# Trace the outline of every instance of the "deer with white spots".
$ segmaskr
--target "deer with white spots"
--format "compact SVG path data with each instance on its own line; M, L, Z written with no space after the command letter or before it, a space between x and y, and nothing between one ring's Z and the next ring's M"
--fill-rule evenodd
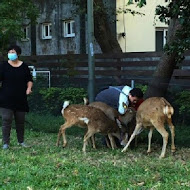
M96 101L94 102L89 103L87 98L84 98L84 105L88 105L99 109L104 112L106 116L110 119L114 121L117 119L118 125L120 126L121 132L122 137L120 137L120 143L123 147L124 146L127 144L128 140L128 136L130 137L135 127L135 122L136 110L132 107L128 107L124 102L123 104L124 110L124 114L120 114L117 110L103 102ZM110 147L109 142L107 138L105 138L107 146ZM125 137L122 136L125 135Z
M120 128L117 123L117 122L110 119L99 109L90 106L77 104L69 105L69 101L65 101L63 105L62 114L65 120L65 123L60 127L57 139L57 143L56 144L58 147L60 139L61 135L63 138L63 147L67 146L67 142L65 132L66 129L71 127L75 125L82 127L87 128L87 131L85 135L84 134L83 152L86 152L86 148L87 142L89 138L94 136L94 134L99 133L103 134L104 135L108 135L109 139L110 140L112 149L116 148L115 142L113 138L113 136L115 136L120 139ZM93 140L93 148L95 148L95 143Z

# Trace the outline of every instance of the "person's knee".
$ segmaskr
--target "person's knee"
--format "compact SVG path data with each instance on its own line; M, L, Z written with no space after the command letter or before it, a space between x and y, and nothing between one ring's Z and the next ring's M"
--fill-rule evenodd
M24 125L25 119L25 113L23 112L19 112L15 113L15 124L18 125Z
M11 125L13 118L12 114L3 114L2 117L2 125Z

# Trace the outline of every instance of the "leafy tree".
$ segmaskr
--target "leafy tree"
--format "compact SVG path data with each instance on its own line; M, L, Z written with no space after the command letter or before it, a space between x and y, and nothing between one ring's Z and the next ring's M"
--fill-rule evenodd
M180 64L184 57L184 52L190 49L190 0L168 0L168 7L161 6L157 6L155 13L159 18L161 22L164 22L169 25L168 31L167 42L164 48L164 51L159 63L155 72L153 75L153 80L149 82L148 88L145 95L146 98L153 96L165 96L171 78L174 70L177 64ZM138 0L138 6L140 7L144 6L149 1L143 0ZM129 4L133 3L133 0L128 1Z
M180 63L183 59L183 55L185 51L189 49L190 45L190 0L168 0L168 7L159 6L156 8L155 13L159 18L161 22L165 22L169 25L167 41L163 54L155 72L153 76L153 80L149 84L145 97L156 96L163 96L166 94L168 86L170 80L177 63ZM94 25L95 33L95 37L101 48L103 53L114 53L121 52L121 49L117 41L116 37L111 32L110 27L108 23L108 16L105 9L104 5L103 0L94 0L94 19L95 27ZM145 0L138 0L137 6L141 7L146 5L149 2ZM86 0L78 1L80 0L74 0L81 3L85 7L86 5ZM128 0L127 5L134 3L134 0ZM126 13L131 11L127 10L122 10ZM131 12L132 14L136 13Z
M21 29L27 18L29 25L31 22L35 22L38 16L38 10L32 0L26 0L28 1L22 0L1 0L0 3L0 51L1 51L5 50L8 44L15 41L23 36L23 33Z
M160 20L161 21L166 23L169 24L167 40L167 43L164 49L164 52L153 76L153 80L150 82L145 96L147 97L154 96L163 96L166 94L168 86L169 83L174 70L177 64L178 62L178 64L182 61L184 57L183 55L185 51L190 49L190 1L188 0L171 0L173 1L169 1L168 7L158 6L156 10L156 15L158 15Z
M149 83L148 88L146 92L145 97L158 96L163 96L166 94L169 83L176 65L181 63L184 58L184 52L190 49L190 0L168 0L168 6L166 7L158 5L156 9L156 14L159 18L161 22L164 22L169 25L168 32L167 40L167 44L165 45L163 54L155 72L153 76L153 80ZM146 5L146 0L139 0L138 5L141 7ZM133 0L131 0L130 3L133 3Z

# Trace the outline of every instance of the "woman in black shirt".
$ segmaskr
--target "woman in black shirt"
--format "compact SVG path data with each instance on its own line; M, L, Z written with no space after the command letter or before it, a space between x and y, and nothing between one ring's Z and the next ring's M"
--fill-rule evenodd
M24 142L24 132L25 112L29 111L27 99L27 95L29 95L32 91L33 80L29 69L27 65L20 60L19 61L19 56L21 53L21 48L16 45L8 47L8 61L0 64L0 80L2 84L0 91L0 113L2 117L2 123L3 145L3 149L9 148L10 139L10 135L13 118L14 116L15 121L17 137L19 145L25 147L26 145Z

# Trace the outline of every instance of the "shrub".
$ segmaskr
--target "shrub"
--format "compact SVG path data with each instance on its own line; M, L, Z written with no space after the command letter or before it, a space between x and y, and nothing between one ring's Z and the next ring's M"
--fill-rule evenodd
M83 97L87 97L87 93L85 89L81 88L75 88L71 87L67 88L61 88L53 87L51 88L38 88L34 90L33 89L33 94L30 96L28 100L31 111L38 113L44 114L48 114L47 113L55 115L60 114L60 112L62 108L63 103L65 100L69 100L71 104L78 104L83 103Z
M174 105L178 111L178 116L179 114L178 118L179 117L182 124L189 124L189 120L190 110L190 103L189 105L190 99L190 91L184 91L186 90L179 92L178 92L175 97L174 104Z
M137 83L136 88L140 88L142 91L144 95L147 89L147 85L138 84Z

